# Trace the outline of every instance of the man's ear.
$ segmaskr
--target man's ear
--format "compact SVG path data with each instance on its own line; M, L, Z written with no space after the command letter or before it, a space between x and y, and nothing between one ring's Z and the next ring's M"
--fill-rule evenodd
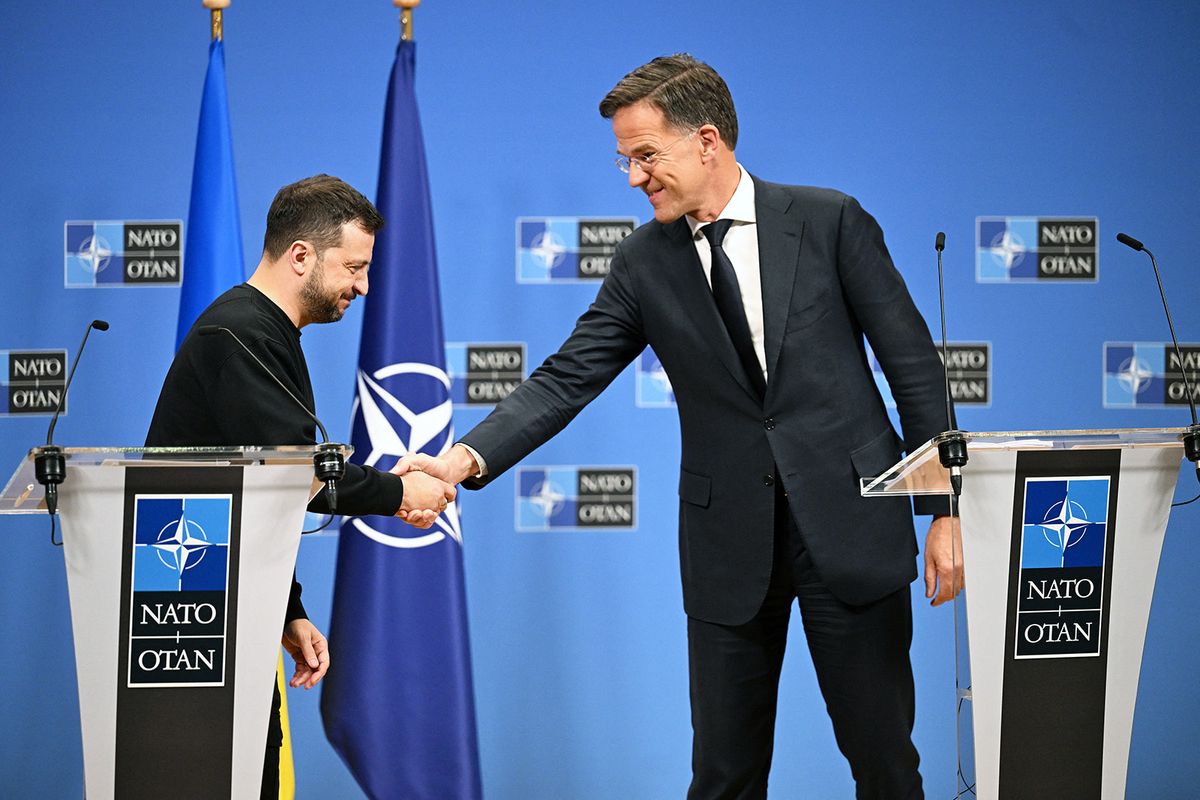
M719 150L722 144L720 133L716 126L711 124L705 124L698 129L696 133L701 145L701 152L702 160L707 161L714 157Z
M286 253L289 265L295 274L299 276L304 276L313 269L316 263L316 249L311 243L305 240L296 240L289 247Z

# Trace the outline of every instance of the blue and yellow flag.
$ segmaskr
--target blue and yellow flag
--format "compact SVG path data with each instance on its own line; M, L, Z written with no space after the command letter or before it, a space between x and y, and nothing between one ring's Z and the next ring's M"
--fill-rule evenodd
M177 326L176 349L180 346L196 319L210 303L232 286L245 281L245 272L233 156L222 39L214 39L210 46L209 59L202 95L188 217L184 269ZM280 770L280 800L291 800L294 796L294 775L287 705L284 667L281 654L277 670L277 683L280 691L283 734Z
M237 199L226 86L223 41L217 39L211 42L208 65L202 96L187 227L183 278L177 327L176 348L180 345L196 319L205 308L222 293L245 279L239 211Z
M429 531L419 531L394 518L368 517L346 518L341 525L330 639L336 645L336 665L325 678L321 705L326 735L370 798L404 798L408 800L472 800L481 796L458 507L453 503ZM377 205L387 223L377 236L362 329L352 432L353 460L387 470L407 452L441 453L453 444L450 389L446 368L430 197L421 129L414 91L415 43L402 40L397 51L387 96Z

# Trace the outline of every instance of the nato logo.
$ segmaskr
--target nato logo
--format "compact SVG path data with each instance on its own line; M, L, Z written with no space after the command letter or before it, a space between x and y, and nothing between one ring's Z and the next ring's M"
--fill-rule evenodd
M494 405L508 396L522 383L526 376L526 343L445 343L447 371L451 381L450 394L455 407L486 407Z
M1081 281L1094 282L1098 280L1097 238L1098 218L977 217L976 247L977 283L1004 282Z
M640 354L636 362L636 406L640 408L676 408L675 396L669 379L659 359L649 347Z
M0 411L0 416L15 415L52 415L61 401L64 415L66 411L66 398L64 394L66 375L67 354L65 350L11 350L0 352L0 385L6 405Z
M601 280L608 274L611 259L617 245L637 227L637 218L524 217L518 217L517 222L517 283L556 283Z
M230 495L136 495L135 499L134 538L131 556L130 626L128 687L223 686L232 499Z
M1171 342L1105 342L1103 351L1104 373L1103 405L1107 408L1158 408L1188 404L1188 384L1190 383L1192 399L1200 400L1196 383L1200 375L1200 344L1181 344L1182 362Z
M356 462L383 470L390 469L398 460L411 453L421 452L442 456L453 444L453 405L450 397L451 379L441 364L416 361L402 361L385 365L371 371L358 369L355 398L352 407L352 441L357 444ZM461 546L462 534L457 501L452 501L426 533L389 517L347 517L343 532L349 527L378 544L396 549L414 549L436 545L448 537Z
M1019 561L1020 577L1016 619L1015 658L1047 658L1093 656L1100 654L1101 625L1106 599L1103 595L1110 485L1109 477L1027 478L1025 485Z
M636 529L636 467L599 467L565 466L560 467L520 467L517 472L517 504L515 526L518 531L528 532L591 529Z
M182 279L182 221L67 221L64 226L64 284L66 288L114 287L136 285L179 286Z
M990 407L991 403L990 387L992 371L991 342L948 342L946 350L947 369L951 396L956 405ZM876 385L887 408L896 408L896 403L889 384L878 359L868 346L867 351L868 359ZM938 355L943 356L939 347Z

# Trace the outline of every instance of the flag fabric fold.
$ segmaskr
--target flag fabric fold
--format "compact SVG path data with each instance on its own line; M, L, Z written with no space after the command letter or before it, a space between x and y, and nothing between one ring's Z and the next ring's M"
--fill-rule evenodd
M481 796L458 506L453 503L431 529L422 532L392 517L344 518L340 529L330 640L335 664L323 683L321 709L327 736L368 797L414 800L472 800ZM362 329L352 422L353 461L387 469L408 452L442 453L453 444L449 379L446 372L440 300L427 169L415 92L415 43L402 40L397 51L387 93L377 203L386 224L377 236Z
M210 45L208 66L203 90L193 171L176 342L177 349L200 313L224 291L245 279L239 211L237 199L226 86L223 42L215 39Z

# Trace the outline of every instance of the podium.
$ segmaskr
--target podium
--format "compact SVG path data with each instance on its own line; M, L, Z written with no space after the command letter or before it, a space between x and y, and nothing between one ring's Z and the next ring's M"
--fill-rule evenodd
M157 798L258 798L281 632L306 504L321 485L313 478L313 446L264 448L64 448L67 469L59 500L76 661L83 746L85 795L89 800ZM0 514L45 514L43 490L34 478L34 451L28 453L0 495Z
M969 461L962 469L962 493L959 500L969 665L957 664L960 795L992 800L1124 798L1128 755L1141 659L1157 567L1183 452L1182 429L1128 429L966 433ZM936 437L877 478L863 480L863 496L931 495L951 495L948 472L939 462ZM973 775L963 747L966 719L973 720Z

